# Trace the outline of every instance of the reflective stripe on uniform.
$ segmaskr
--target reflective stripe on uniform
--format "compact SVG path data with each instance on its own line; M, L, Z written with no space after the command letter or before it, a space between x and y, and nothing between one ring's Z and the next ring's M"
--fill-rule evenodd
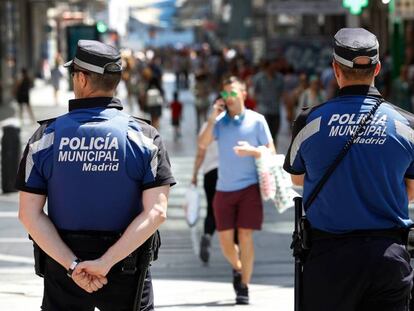
M395 120L395 124L396 132L397 134L403 137L412 143L414 143L414 133L413 129L408 126L397 120Z
M41 139L29 145L29 148L26 160L25 182L27 182L30 175L32 171L34 165L33 158L33 154L34 154L40 151L48 148L53 145L54 138L54 134L53 132L43 136Z
M307 124L296 136L292 144L290 155L290 165L292 166L299 150L302 143L307 139L313 135L319 132L320 130L321 117L320 117L316 119Z
M147 137L141 132L130 130L128 130L127 135L128 133L128 138L132 140L135 144L139 146L147 149L151 151L151 171L155 179L156 176L158 164L158 159L157 155L158 151L158 147L154 144L154 140L148 137Z

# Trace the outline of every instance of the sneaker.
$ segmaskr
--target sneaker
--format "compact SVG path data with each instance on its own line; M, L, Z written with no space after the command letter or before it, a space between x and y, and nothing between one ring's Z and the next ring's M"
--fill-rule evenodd
M249 297L248 290L248 286L244 284L241 284L239 288L236 291L236 304L241 305L248 305L249 303Z
M204 263L208 263L210 255L211 237L209 234L204 234L201 239L200 244L200 252L199 256L202 262Z
M233 270L233 287L237 295L237 290L241 287L242 283L242 276L241 272L234 269Z

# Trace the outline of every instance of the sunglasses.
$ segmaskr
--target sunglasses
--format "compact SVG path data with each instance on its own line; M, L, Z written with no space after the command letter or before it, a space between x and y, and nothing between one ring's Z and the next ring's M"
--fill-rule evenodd
M226 99L230 97L234 97L233 98L237 97L238 93L237 95L237 92L233 91L228 92L226 91L222 91L221 93L220 91L220 96L224 99Z

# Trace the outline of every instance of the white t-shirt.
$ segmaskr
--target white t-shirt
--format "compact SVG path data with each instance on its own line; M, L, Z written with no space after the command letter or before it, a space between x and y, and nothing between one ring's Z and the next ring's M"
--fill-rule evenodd
M218 168L218 148L217 141L215 140L207 147L205 157L201 167L201 169L204 176L206 174L213 170ZM207 122L206 122L201 126L200 133L207 127Z
M218 168L218 150L217 141L215 140L207 147L205 157L202 166L202 171L204 175L213 170L217 168Z

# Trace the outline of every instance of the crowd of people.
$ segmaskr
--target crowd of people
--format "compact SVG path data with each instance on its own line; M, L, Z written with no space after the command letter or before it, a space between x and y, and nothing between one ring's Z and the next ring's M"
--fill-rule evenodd
M254 63L250 54L241 50L225 48L221 51L212 51L206 44L196 49L188 47L179 49L168 48L152 49L136 52L125 50L122 54L123 68L122 79L127 92L127 103L132 114L138 111L146 113L149 117L153 126L159 129L160 118L165 108L170 107L172 102L176 103L171 112L171 125L173 126L176 140L180 138L180 121L183 110L183 104L180 100L180 91L190 90L194 97L196 132L206 120L213 103L218 98L223 79L230 76L235 76L245 83L247 88L246 108L254 110L264 115L276 143L282 116L290 125L302 109L320 104L336 96L339 90L330 62L321 72L311 72L297 68L283 57L265 57ZM377 80L378 88L384 96L409 113L414 111L413 99L414 69L409 59L401 66L399 75L393 80L391 76L391 60L389 55L384 55L382 62L382 70ZM53 88L55 105L58 105L61 80L65 77L61 57L58 53L47 77ZM23 108L27 106L30 117L34 119L30 107L30 100L23 100L33 84L20 83L30 78L30 74L25 70L16 81L15 94L22 116ZM162 78L165 72L172 72L175 77L175 93L165 94ZM177 103L182 105L178 109Z
M207 48L195 50L190 49L174 50L167 53L163 50L155 52L151 50L140 53L125 52L123 57L124 69L122 77L128 93L128 104L133 112L137 103L140 110L149 114L153 125L159 129L159 119L164 108L168 106L168 98L173 98L172 94L166 94L163 88L162 77L164 72L169 71L175 75L175 91L178 100L182 90L189 90L193 93L197 133L205 121L215 99L220 98L221 83L226 77L235 76L246 84L247 91L245 103L246 108L258 111L264 115L270 127L272 137L276 139L282 116L286 116L290 123L300 109L306 107L321 103L335 95L337 86L332 71L328 65L325 72L310 74L296 70L283 58L266 58L256 64L241 52L226 49L221 52L213 52ZM174 113L175 125L179 116L175 108Z

